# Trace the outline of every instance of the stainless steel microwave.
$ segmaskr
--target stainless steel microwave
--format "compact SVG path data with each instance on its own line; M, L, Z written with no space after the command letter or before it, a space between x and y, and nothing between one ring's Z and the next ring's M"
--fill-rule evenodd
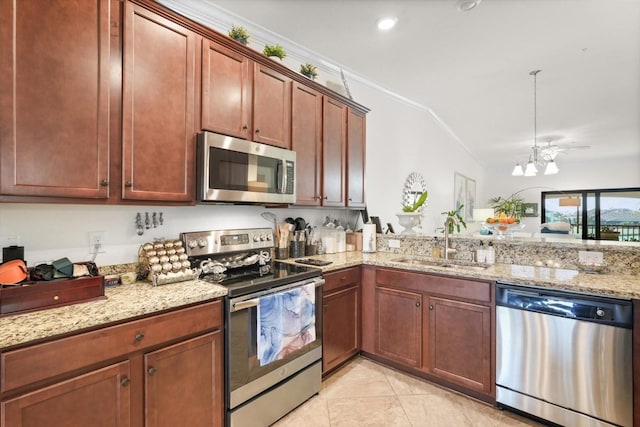
M197 135L197 185L198 197L201 202L219 202L283 204L295 203L295 191L296 153L293 151L214 133L202 132Z

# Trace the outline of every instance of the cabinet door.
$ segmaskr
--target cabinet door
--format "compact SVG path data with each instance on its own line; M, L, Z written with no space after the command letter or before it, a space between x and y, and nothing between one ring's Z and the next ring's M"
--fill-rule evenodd
M379 355L398 362L410 367L421 367L422 359L422 295L418 293L403 291L395 289L376 286L375 305L375 352Z
M346 117L347 107L343 104L330 98L324 97L323 124L323 198L322 202L324 206L341 207L345 206L345 189L346 133Z
M491 353L491 344L490 307L434 297L429 297L429 353L428 368L429 372L443 379L463 386L469 389L489 394L492 390L490 357Z
M123 198L138 200L191 201L194 197L194 168L195 124L194 120L196 43L195 34L145 9L130 3L125 3L123 53L123 177Z
M173 427L178 426L201 427L222 426L224 405L223 388L223 347L222 331L217 331L161 349L146 355L144 359L145 379L145 427Z
M253 141L289 149L291 138L290 120L291 116L291 79L263 65L255 63L254 65L253 110Z
M130 425L130 411L129 362L121 362L26 394L1 403L4 416L1 421L1 427L126 427Z
M250 60L244 56L209 40L202 39L202 129L220 133L245 139L251 139L252 133L250 126L252 81L250 71Z
M322 94L298 82L294 82L292 98L292 130L291 149L297 153L296 160L296 204L302 205L319 206L321 202L320 191L321 193L322 141Z
M348 112L347 129L347 207L365 208L364 182L365 162L366 128L366 118L364 114L349 108Z
M359 285L329 293L323 297L323 373L329 371L347 360L358 352L359 346Z
M109 144L110 8L109 0L71 2L63 0L21 1L1 0L0 6L0 73L2 80L0 87L0 192L7 195L100 198L108 198L109 162Z

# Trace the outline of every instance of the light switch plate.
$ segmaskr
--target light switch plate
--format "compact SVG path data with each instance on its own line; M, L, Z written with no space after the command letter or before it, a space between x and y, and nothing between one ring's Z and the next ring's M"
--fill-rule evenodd
M595 251L579 251L579 262L586 265L599 265L603 263L603 252Z
M396 239L390 239L389 238L388 243L389 248L400 248L400 244L401 244L400 240Z

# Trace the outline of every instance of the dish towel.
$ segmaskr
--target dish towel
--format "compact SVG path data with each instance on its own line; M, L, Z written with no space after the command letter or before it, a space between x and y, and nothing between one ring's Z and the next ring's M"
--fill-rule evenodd
M257 354L261 367L281 359L312 342L316 339L315 316L315 284L311 283L306 285L281 292L261 297L257 309L257 327L258 331Z

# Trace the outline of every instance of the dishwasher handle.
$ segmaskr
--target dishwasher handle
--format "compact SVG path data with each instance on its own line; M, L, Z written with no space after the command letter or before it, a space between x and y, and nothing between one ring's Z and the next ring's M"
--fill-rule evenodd
M498 283L496 290L496 304L500 306L552 315L628 328L632 328L632 306L631 301L612 298L607 298L594 295L589 295L532 287L527 287L508 284Z

